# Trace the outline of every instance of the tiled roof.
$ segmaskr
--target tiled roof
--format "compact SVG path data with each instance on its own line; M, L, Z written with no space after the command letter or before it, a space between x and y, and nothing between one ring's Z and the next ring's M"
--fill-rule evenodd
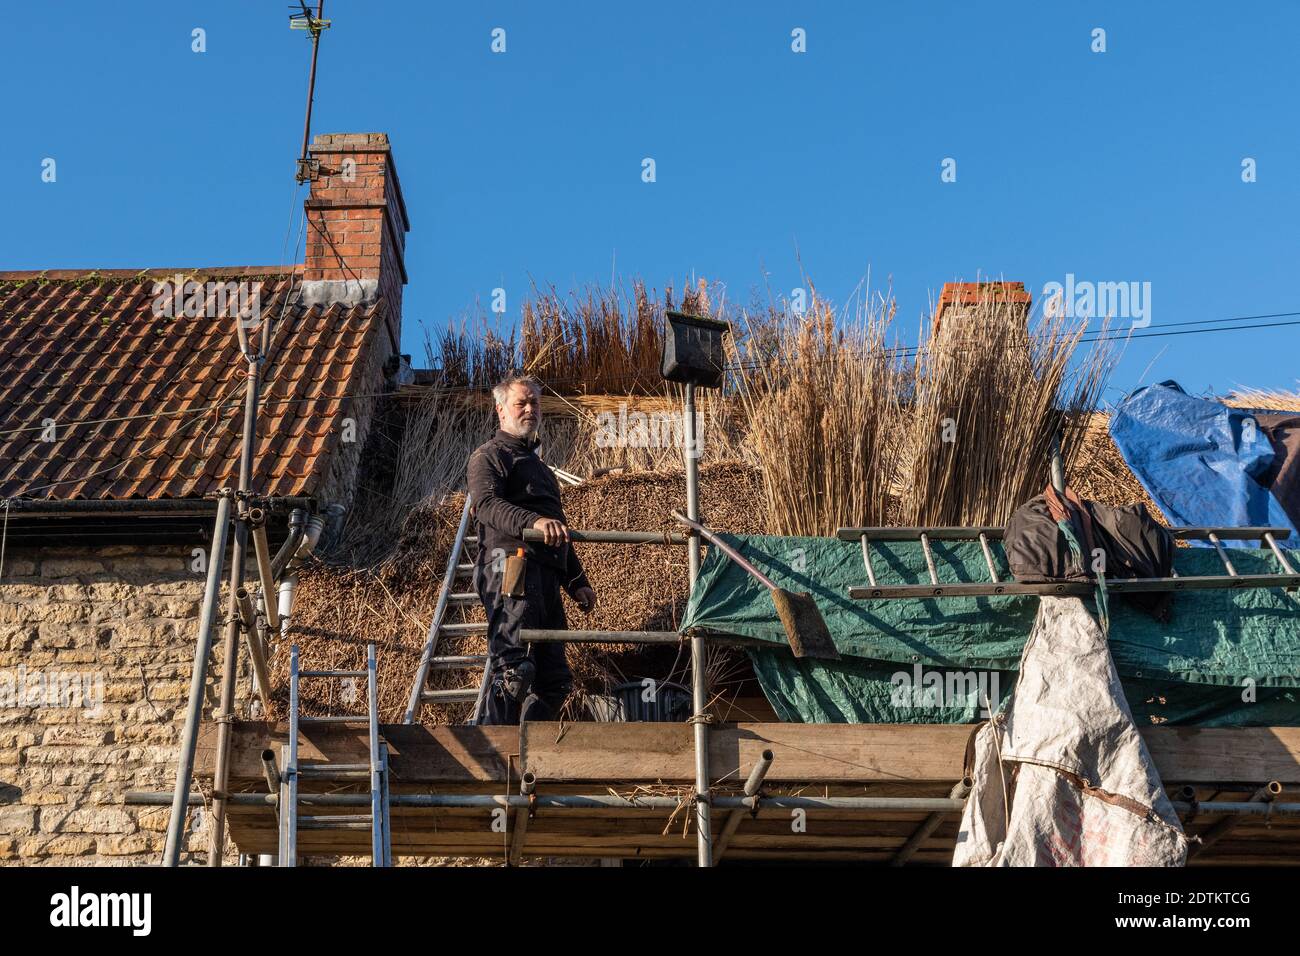
M162 270L146 273L0 272L0 498L77 499L194 498L237 482L246 363L239 352L232 318L157 318L153 284L173 274ZM382 301L368 306L321 305L280 311L292 286L301 284L296 269L214 269L183 274L196 282L260 281L261 312L277 319L261 391L253 490L273 496L310 495L318 491L351 394L377 391L381 382L365 378L369 348L383 329Z

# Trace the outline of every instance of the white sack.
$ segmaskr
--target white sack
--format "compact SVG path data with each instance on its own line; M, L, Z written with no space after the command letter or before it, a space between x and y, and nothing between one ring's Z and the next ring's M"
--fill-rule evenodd
M1183 866L1188 843L1142 739L1135 726L1101 629L1079 598L1043 597L1022 657L1017 685L1006 707L976 735L973 789L963 813L953 866Z

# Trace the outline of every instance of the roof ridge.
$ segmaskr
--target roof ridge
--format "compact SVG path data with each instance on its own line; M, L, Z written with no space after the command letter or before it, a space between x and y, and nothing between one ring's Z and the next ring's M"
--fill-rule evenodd
M154 267L138 269L105 269L83 268L29 270L0 270L0 282L21 282L35 280L43 280L51 282L66 282L70 280L125 280L169 277L178 274L191 278L198 276L213 277L239 276L246 277L281 277L301 274L304 269L302 264L269 266L196 266Z

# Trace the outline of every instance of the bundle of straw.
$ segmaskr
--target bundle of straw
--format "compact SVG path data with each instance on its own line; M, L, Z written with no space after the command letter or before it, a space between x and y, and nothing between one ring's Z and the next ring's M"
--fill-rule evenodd
M1224 400L1229 406L1277 411L1293 411L1300 410L1300 391L1289 391L1248 388L1237 388Z
M815 296L806 316L770 312L764 324L750 329L746 340L748 359L738 362L737 385L739 400L748 419L747 450L762 466L768 532L782 535L829 535L840 525L887 524L890 481L896 469L901 399L905 385L897 362L883 344L891 312L882 306L862 305L851 315L837 318L832 307Z
M1086 324L1069 322L1057 309L1030 332L1023 312L1006 303L983 301L930 335L915 360L897 485L899 525L1003 525L1017 506L1042 491L1049 479L1049 454L1053 437L1061 432L1067 474L1077 453L1087 410L1094 408L1114 360L1108 345L1095 345L1073 362Z
M615 287L587 288L584 293L561 297L555 287L535 292L522 308L522 350L524 367L562 393L656 394L661 391L660 365L665 323L664 311L675 309L673 287L666 288L662 299L652 296L643 282L637 280L628 296ZM700 315L712 315L708 283L701 279L693 287L687 282L680 306L681 310Z
M520 368L520 350L513 330L503 334L499 324L488 320L483 314L477 315L452 324L436 338L425 328L425 350L427 367L436 372L436 385L442 388L488 390L508 375Z

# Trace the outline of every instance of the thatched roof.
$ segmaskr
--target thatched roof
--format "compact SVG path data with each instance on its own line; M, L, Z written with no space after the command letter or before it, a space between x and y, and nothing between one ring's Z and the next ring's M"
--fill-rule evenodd
M1078 460L1068 476L1068 483L1082 498L1116 506L1142 502L1158 522L1168 526L1168 520L1128 467L1108 431L1110 416L1104 413L1094 413L1088 419Z
M427 633L464 497L457 495L412 511L392 555L372 568L317 563L301 572L291 638L298 645L304 667L350 669L364 667L365 645L373 639L379 647L381 720L400 721ZM565 599L571 626L604 630L676 629L688 596L686 556L682 549L655 545L582 545L580 554L602 602L590 618ZM565 509L572 527L620 530L672 530L670 512L684 503L684 475L679 472L639 472L601 477L564 490ZM762 473L756 468L736 463L706 465L701 472L701 501L705 519L712 527L739 533L763 533ZM588 692L603 692L609 683L648 675L660 680L684 680L686 660L673 653L649 652L620 645L570 645L567 657L579 683ZM1089 424L1079 462L1069 479L1083 497L1115 504L1144 500L1160 521L1165 520L1132 475L1106 431L1106 416L1096 415ZM359 712L363 700L344 701L335 682L303 685L304 713ZM439 654L480 654L485 651L482 637L444 638ZM434 672L431 686L450 688L478 683L475 672ZM422 718L429 722L463 721L467 708L463 705L427 707ZM276 653L272 676L283 695L287 680L288 654ZM465 612L464 620L484 620L481 609ZM736 676L734 662L721 661L715 666ZM452 611L447 620L462 620Z
M400 721L425 639L463 500L459 493L411 510L390 556L369 568L317 562L301 573L291 637L300 647L304 667L363 668L366 644L374 640L379 646L381 720ZM676 629L687 598L686 556L683 549L662 546L582 545L580 553L602 603L590 618L568 603L570 626L604 630ZM565 507L571 527L625 530L670 530L674 525L668 513L684 503L684 475L677 471L636 471L597 478L564 490ZM1108 433L1109 416L1098 412L1089 416L1068 482L1082 497L1115 505L1143 501L1158 521L1169 523L1132 474ZM706 522L717 529L741 533L765 532L763 471L739 462L707 464L701 470L701 503ZM601 692L612 682L644 676L685 680L687 660L674 649L646 651L619 645L569 645L568 658L579 684L588 692ZM365 701L327 700L323 695L334 683L304 687L304 713L360 711ZM445 639L438 653L479 655L485 651L482 637ZM431 687L476 686L477 672L434 672ZM744 673L743 657L721 655L715 666L722 686ZM462 721L468 711L465 705L425 708L424 722ZM273 660L273 679L284 694L289 655L283 647ZM1295 407L1294 397L1255 394L1245 404L1264 408L1271 399ZM482 610L449 613L449 619L482 620Z
M456 495L411 513L393 555L371 569L317 563L301 572L290 640L299 646L303 668L364 668L366 643L378 643L381 721L400 721L424 644L464 497ZM580 554L601 603L589 617L565 599L570 625L602 630L676 629L688 595L685 550L661 545L582 545ZM598 478L564 491L565 510L572 527L623 530L669 530L675 525L668 514L685 500L683 473L643 472ZM742 464L707 465L701 469L701 497L706 520L719 528L742 533L762 532L760 473ZM573 645L567 651L576 679L589 691L600 690L606 682L648 675L645 655L618 645ZM361 712L365 701L358 697L353 708L340 698L337 681L303 684L303 713ZM482 654L485 641L476 636L445 639L438 651L447 654ZM435 672L430 686L450 688L478 683L476 672ZM427 707L425 721L464 720L467 706ZM282 648L273 661L273 681L284 695L288 672L288 652ZM681 679L685 659L674 666L671 652L648 676ZM481 609L474 608L464 620L484 620ZM335 699L324 698L332 686Z

